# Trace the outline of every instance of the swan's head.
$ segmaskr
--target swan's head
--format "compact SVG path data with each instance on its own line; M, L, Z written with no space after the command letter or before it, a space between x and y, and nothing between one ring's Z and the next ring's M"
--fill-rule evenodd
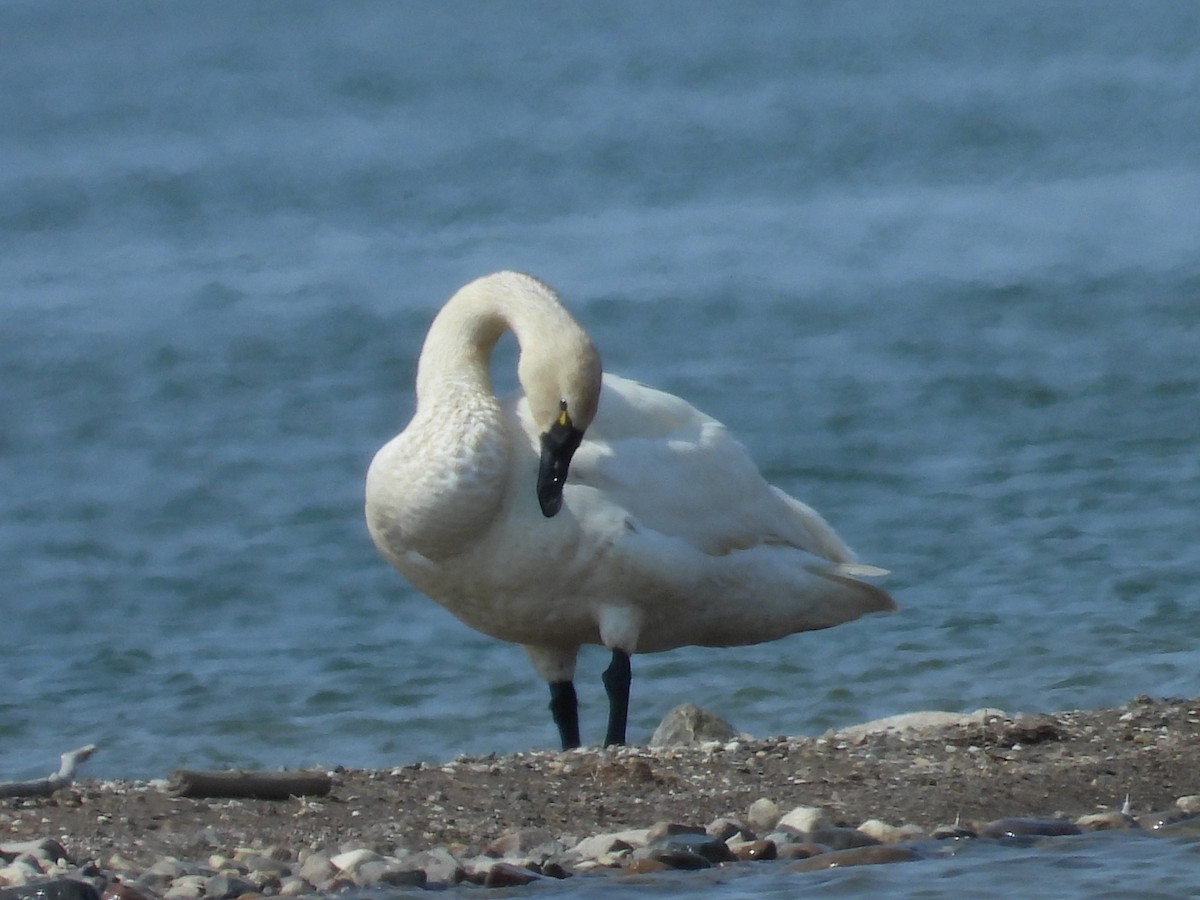
M562 507L562 494L571 461L584 436L584 431L576 426L570 416L567 401L562 400L559 418L540 436L541 446L540 463L537 482L537 497L541 510L546 517L553 517Z
M519 366L519 376L525 390L532 418L540 436L540 462L537 481L537 499L544 515L551 518L561 510L564 488L572 459L597 411L602 378L599 355L585 333L575 325L575 332L562 335L558 353L546 356L523 353Z

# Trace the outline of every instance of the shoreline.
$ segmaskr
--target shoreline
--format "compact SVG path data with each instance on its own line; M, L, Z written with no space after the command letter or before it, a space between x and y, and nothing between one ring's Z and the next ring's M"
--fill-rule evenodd
M1195 765L1195 748L1200 745L1200 700L1137 698L1122 707L1031 716L915 714L808 738L740 738L693 747L590 749L460 758L443 764L413 763L385 770L335 769L329 796L285 801L187 799L168 793L165 781L80 780L48 797L0 800L0 889L13 880L14 846L25 846L27 883L49 876L84 878L102 889L119 882L145 897L187 898L184 879L240 876L236 894L303 894L371 883L351 872L346 853L356 853L354 868L371 863L384 884L443 884L483 878L497 865L512 878L566 875L616 866L646 871L665 864L652 847L670 842L665 823L725 833L722 846L752 854L741 845L775 836L750 859L792 853L783 846L806 843L829 852L853 830L898 851L957 823L978 835L998 820L1016 816L1043 823L1084 821L1085 827L1151 827L1200 812L1200 770ZM798 808L812 809L806 830L769 821ZM585 854L578 849L587 838L626 833L618 842L599 840ZM45 858L64 852L66 862L38 858L37 843L59 845L40 852ZM1064 833L1061 825L1043 824L1030 834ZM216 896L206 883L193 896ZM812 841L823 827L828 841ZM680 840L699 847L701 837Z

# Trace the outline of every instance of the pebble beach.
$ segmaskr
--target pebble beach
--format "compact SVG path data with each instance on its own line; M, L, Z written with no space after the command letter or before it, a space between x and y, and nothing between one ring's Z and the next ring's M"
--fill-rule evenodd
M1019 846L1064 841L1099 829L1193 840L1200 829L1200 779L1193 762L1200 731L1200 701L1137 698L1121 708L1014 716L999 710L908 714L811 737L705 739L701 734L689 745L533 752L405 764L388 770L332 769L328 795L274 800L187 798L172 792L170 781L79 780L49 796L0 800L0 899L43 897L139 900L324 895L354 889L401 891L467 886L512 887L550 879L692 877L701 869L783 871L801 878L806 871L940 859L981 843Z

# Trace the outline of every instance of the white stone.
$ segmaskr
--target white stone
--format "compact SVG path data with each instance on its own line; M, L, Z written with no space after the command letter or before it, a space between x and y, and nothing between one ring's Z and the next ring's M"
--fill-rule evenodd
M184 875L174 880L168 890L163 894L164 900L196 900L204 895L208 879L204 876L194 875Z
M895 826L878 819L871 819L862 823L857 830L883 843L897 843L903 841L912 840L924 837L924 832L919 827L910 825L902 826Z
M829 824L824 810L818 807L800 806L794 808L778 820L777 827L786 828L805 833L811 832L820 827Z
M280 896L299 896L311 893L312 887L309 883L299 876L290 875L281 879L278 891Z
M1188 813L1195 814L1200 813L1200 795L1188 795L1180 797L1176 801L1176 806L1183 811Z
M353 850L335 855L330 858L331 864L341 871L351 875L365 862L374 861L382 859L381 855L371 850L363 848Z
M18 859L0 869L0 883L13 887L18 887L26 885L33 879L40 877L43 873L38 866L28 861L29 857L27 856Z
M850 741L871 735L886 733L918 732L955 726L962 727L982 727L992 718L1006 718L1004 711L993 708L981 708L969 713L934 711L925 711L905 713L874 720L845 728L835 732L834 737L839 740Z
M604 833L583 839L572 848L569 852L583 859L598 859L613 851L615 845L618 850L624 849L620 844L630 848L636 848L644 846L648 841L648 835L649 829L635 829L620 832Z
M781 816L781 811L775 802L767 798L760 798L752 803L749 807L747 813L748 824L760 832L769 832L777 826Z

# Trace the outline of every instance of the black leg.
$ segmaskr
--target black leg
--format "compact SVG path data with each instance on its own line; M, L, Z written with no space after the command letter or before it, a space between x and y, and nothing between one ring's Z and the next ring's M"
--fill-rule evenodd
M610 666L603 672L603 681L609 700L609 719L605 745L626 744L626 730L631 681L630 655L618 649L613 649Z
M549 707L554 721L558 728L564 750L580 747L580 738L577 699L573 681L549 682L551 698Z

